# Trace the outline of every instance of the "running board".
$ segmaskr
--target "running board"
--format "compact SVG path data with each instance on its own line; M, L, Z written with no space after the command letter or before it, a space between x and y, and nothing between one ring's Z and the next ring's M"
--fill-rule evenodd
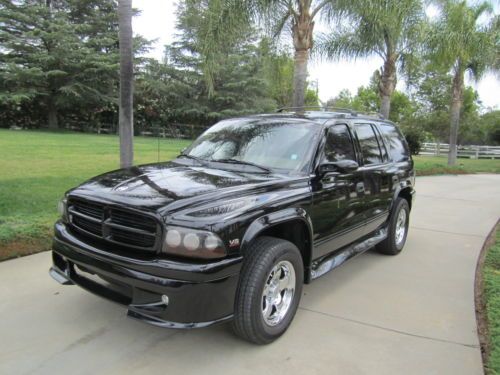
M355 243L332 255L326 257L317 261L313 262L310 275L312 281L315 279L340 266L348 260L368 250L380 242L387 238L387 228L380 228L375 234L375 235L359 243Z

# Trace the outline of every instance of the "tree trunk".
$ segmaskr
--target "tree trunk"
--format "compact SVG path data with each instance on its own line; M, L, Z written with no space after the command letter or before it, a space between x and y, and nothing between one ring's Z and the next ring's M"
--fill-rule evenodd
M450 139L449 144L448 165L452 166L456 165L457 157L457 143L459 126L460 118L460 113L462 105L464 86L464 73L462 69L458 68L454 76L452 86L452 99L450 109Z
M383 117L387 119L389 118L391 101L391 98L396 86L397 79L396 74L396 56L392 53L388 53L386 59L382 68L381 76L379 84L379 93L381 101L380 112Z
M120 94L119 117L120 153L120 166L123 168L132 166L133 162L133 61L132 38L132 0L119 0L118 6L119 22L120 69Z
M305 94L307 87L307 80L308 70L307 72L308 57L309 53L308 50L296 50L294 58L293 96L292 107L303 107L305 103Z
M47 118L48 128L52 130L58 129L59 126L58 121L58 115L57 108L52 97L49 97L49 99L47 105Z
M311 1L299 1L298 7L299 5L298 16L293 17L292 31L293 41L295 50L294 69L293 96L292 107L304 107L305 101L305 94L307 86L307 74L308 76L307 66L309 55L309 51L312 47L312 43L313 39L312 35L314 27L313 17L311 15Z
M391 96L389 95L382 95L381 98L380 113L383 117L387 119L389 118L391 102Z

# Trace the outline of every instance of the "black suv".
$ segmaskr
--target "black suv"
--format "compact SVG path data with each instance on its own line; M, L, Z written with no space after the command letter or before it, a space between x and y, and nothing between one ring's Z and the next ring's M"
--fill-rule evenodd
M206 131L174 160L113 171L94 178L69 191L59 205L61 218L55 225L52 277L63 284L75 284L128 307L128 315L158 326L176 328L196 328L231 320L236 333L247 340L261 344L269 343L284 333L295 315L302 292L302 286L372 247L385 254L397 255L405 244L414 191L414 166L406 143L396 125L378 117L337 110L257 115L221 121Z

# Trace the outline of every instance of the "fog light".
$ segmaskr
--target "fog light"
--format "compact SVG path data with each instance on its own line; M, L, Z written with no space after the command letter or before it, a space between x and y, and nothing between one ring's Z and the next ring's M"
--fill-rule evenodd
M192 233L188 233L184 238L184 239L183 243L186 249L192 251L197 250L200 244L200 240L199 238L196 234Z

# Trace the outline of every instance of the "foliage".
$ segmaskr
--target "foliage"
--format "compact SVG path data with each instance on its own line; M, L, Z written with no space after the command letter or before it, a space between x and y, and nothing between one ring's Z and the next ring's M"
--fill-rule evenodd
M487 252L483 270L484 290L486 309L486 313L488 324L490 351L486 366L488 373L495 374L500 373L500 231L496 231L496 240L492 247Z
M442 16L433 25L429 44L433 61L439 66L448 71L452 71L453 77L451 86L450 123L450 140L449 165L454 165L456 161L456 147L460 122L460 110L463 105L464 93L464 76L467 71L476 81L489 69L498 68L498 43L500 35L500 20L499 16L494 17L484 24L479 19L492 10L491 4L487 2L469 6L466 0L447 0L442 2Z
M422 145L422 144L425 140L425 136L421 129L413 126L414 127L407 127L404 132L404 135L411 153L413 155L418 155L420 152Z
M419 0L384 0L380 1L340 1L336 3L337 25L331 32L321 35L315 48L318 54L331 58L359 58L377 54L384 62L382 68L377 72L378 78L377 92L381 99L379 112L388 117L390 113L390 99L395 89L397 80L396 70L404 71L413 65L416 53L422 42L425 28L423 3Z
M187 0L188 5L203 9L205 16L201 19L200 27L202 38L199 38L199 51L203 58L203 74L211 96L214 91L214 74L217 68L217 56L240 30L248 25L263 26L276 41L284 33L291 37L294 49L293 97L292 102L293 106L300 107L304 105L307 88L307 66L309 58L309 53L313 44L313 31L316 19L322 15L326 17L333 11L336 1L330 0L223 0Z
M477 128L474 128L473 131L478 132L480 137L483 142L477 144L500 145L500 110L495 110L481 115Z
M270 94L270 86L277 97L281 99L288 94L280 92L280 83L289 79L279 74L271 74L271 69L287 71L279 66L275 68L269 65L275 62L286 63L286 59L275 56L265 42L258 43L254 36L255 30L250 27L242 27L215 57L217 61L217 68L213 70L213 80L212 95L207 95L211 91L204 78L203 58L199 49L199 41L203 28L204 9L193 6L185 5L179 7L177 28L178 32L176 41L165 48L165 57L163 62L151 60L141 68L138 76L136 97L139 111L138 121L144 129L148 124L152 126L174 122L203 125L208 126L223 118L245 114L270 111L276 108L276 102Z
M95 117L111 111L116 98L117 60L118 53L116 11L116 3L104 0L57 0L47 1L23 0L3 0L0 4L0 42L2 46L0 50L0 110L20 119L30 117L26 125L47 125L57 128L60 112L86 120L92 123Z
M421 143L425 141L434 141L446 143L449 135L451 88L450 83L453 77L448 73L432 69L431 65L426 65L415 71L411 89L411 95L396 90L392 96L389 119L400 125L414 154L418 153ZM462 125L459 135L459 144L492 145L498 144L500 132L500 111L493 111L480 114L481 109L477 93L472 87L465 87L463 97L463 105L461 109L461 117ZM376 77L373 77L369 85L360 87L354 96L347 90L341 91L337 97L328 100L326 104L328 106L353 109L362 112L377 112L380 101L377 91Z
M0 21L4 19L9 27L2 28L0 42L5 48L0 50L0 127L18 126L25 128L45 127L51 118L53 127L59 122L60 127L78 130L114 132L118 121L118 40L116 3L103 0L53 0L49 9L44 1L23 0L0 2ZM165 59L161 62L140 57L148 48L149 42L139 36L134 38L136 75L134 105L135 133L150 132L173 123L211 125L219 119L243 114L272 111L278 106L290 106L293 90L293 59L287 52L276 52L272 43L266 38L258 40L257 31L249 25L240 27L232 35L214 57L218 60L214 72L214 95L208 96L209 89L204 78L204 58L199 50L200 38L204 37L204 20L207 16L203 7L192 7L180 2L176 41L165 49ZM308 92L308 102L317 104L318 100L315 92ZM45 38L54 44L49 50L44 46Z
M327 101L326 105L334 107L347 108L366 113L377 113L380 106L380 97L378 93L376 75L375 73L368 86L362 86L358 89L357 94L353 96L348 90L342 90L338 96ZM389 119L402 125L410 124L417 109L417 104L404 93L396 90L391 98L391 109L389 115Z
M484 24L479 21L482 16L492 12L492 5L486 1L471 6L464 0L445 0L437 3L442 4L441 9L442 14L432 26L429 40L432 62L445 69L464 74L466 71L478 80L488 69L498 68L498 47L500 28L499 16L492 17Z

